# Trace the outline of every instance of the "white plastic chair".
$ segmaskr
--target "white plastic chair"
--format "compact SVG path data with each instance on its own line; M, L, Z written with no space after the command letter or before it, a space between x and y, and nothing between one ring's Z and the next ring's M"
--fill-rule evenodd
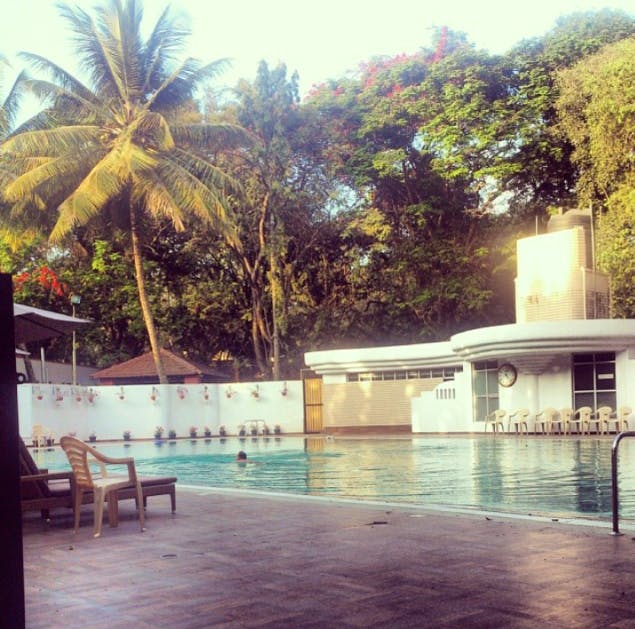
M608 424L611 420L611 416L613 412L612 408L608 406L603 406L596 409L595 413L589 421L589 433L590 433L592 425L595 425L596 433L604 433L605 424L608 433Z
M633 413L632 408L627 406L623 406L618 409L617 414L620 420L620 431L629 430L629 419Z
M498 428L500 425L500 431L504 433L504 420L507 415L506 411L502 409L497 409L485 417L485 422L484 429L486 433L488 425L492 425L492 430L494 433L498 432Z
M104 504L107 496L109 507L108 512L110 526L118 526L118 506L117 489L135 488L141 530L144 530L145 519L142 486L140 480L136 474L134 459L130 457L122 458L107 457L82 441L73 437L65 436L60 439L60 444L67 456L73 472L74 507L74 534L78 529L84 491L92 491L94 495L94 538L101 536ZM108 477L106 464L126 465L128 469L128 477ZM94 475L89 465L88 454L100 465L101 476Z
M523 408L515 411L509 415L508 426L508 432L512 433L511 432L512 425L514 427L514 431L518 433L522 434L524 426L525 434L528 434L528 427L527 420L530 413L529 409Z
M558 432L562 433L562 420L559 412L555 408L549 407L544 409L536 415L534 425L534 431L537 432L539 426L542 433L545 434L552 434L554 429L554 424L558 424Z
M567 421L567 429L565 429L565 435L567 432L572 435L572 426L575 425L578 433L583 435L587 433L589 423L591 419L592 413L591 407L585 406L577 409Z
M609 406L600 406L595 412L595 417L593 417L589 423L589 433L591 430L591 425L596 424L596 432L604 434L604 431L609 432L609 424L614 420L612 416L613 414L613 409Z

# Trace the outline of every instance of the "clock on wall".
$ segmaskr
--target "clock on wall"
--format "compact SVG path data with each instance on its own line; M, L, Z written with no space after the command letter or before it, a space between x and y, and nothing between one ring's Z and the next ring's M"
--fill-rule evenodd
M508 363L503 363L498 369L497 375L499 384L504 387L510 387L516 382L517 376L517 370L512 364Z

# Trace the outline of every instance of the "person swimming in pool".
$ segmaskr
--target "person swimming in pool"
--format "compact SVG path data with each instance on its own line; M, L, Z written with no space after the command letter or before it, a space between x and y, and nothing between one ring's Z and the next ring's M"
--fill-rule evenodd
M235 459L237 463L242 464L248 464L246 463L252 464L261 465L262 463L258 461L248 460L247 454L246 452L241 450L237 454Z

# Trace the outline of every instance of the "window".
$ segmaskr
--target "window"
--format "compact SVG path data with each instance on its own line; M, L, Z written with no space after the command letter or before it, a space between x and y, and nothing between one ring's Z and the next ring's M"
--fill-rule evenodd
M486 416L488 415L499 407L498 387L497 375L498 365L496 361L488 361L484 362L476 362L473 366L473 394L474 416L476 421L484 421Z
M427 368L403 370L398 370L356 373L351 373L347 374L347 381L352 382L386 380L421 379L441 378L445 381L453 381L455 373L463 371L462 366L450 366L452 367Z
M616 404L616 387L615 354L607 352L605 353L573 355L573 404L576 409L586 405L594 409L602 406L609 406L614 409Z

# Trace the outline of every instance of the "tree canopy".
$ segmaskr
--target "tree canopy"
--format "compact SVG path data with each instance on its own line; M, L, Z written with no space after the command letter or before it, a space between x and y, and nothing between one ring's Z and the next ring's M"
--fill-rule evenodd
M492 55L446 27L438 29L432 44L411 55L366 59L355 74L329 80L300 100L297 79L283 66L259 65L254 81L241 81L229 96L197 90L220 72L226 62L178 61L188 31L166 10L145 41L140 35L141 9L138 0L110 1L96 8L95 18L77 8L63 8L88 79L82 82L48 60L30 54L23 57L41 77L19 81L45 99L45 111L15 131L5 127L1 151L6 224L31 224L52 237L53 244L34 239L20 256L6 239L0 250L2 266L20 277L23 298L64 306L68 291L83 292L82 311L100 324L86 336L79 356L100 366L164 344L205 362L222 356L262 377L285 378L298 374L305 350L353 345L442 340L461 329L513 321L514 240L539 228L553 206L593 205L598 220L599 262L611 277L615 316L633 316L633 144L635 133L633 102L634 17L614 11L572 14L544 36L521 42L506 55ZM53 270L62 294L47 289L38 278L41 268Z

